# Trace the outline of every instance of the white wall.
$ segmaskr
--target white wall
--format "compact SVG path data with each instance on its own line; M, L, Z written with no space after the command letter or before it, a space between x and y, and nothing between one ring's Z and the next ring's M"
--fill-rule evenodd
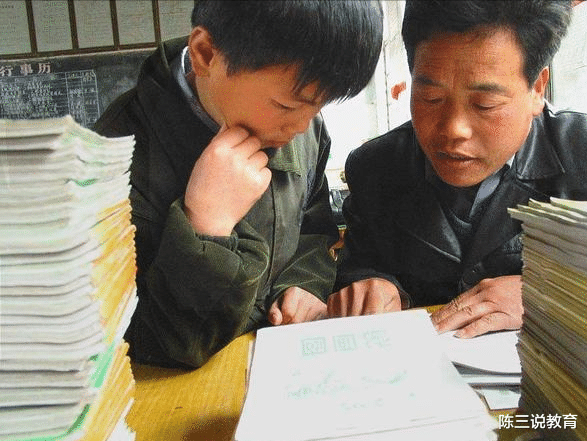
M404 1L382 1L385 16L384 23L384 38L383 49L374 76L366 88L356 97L341 103L326 105L322 112L332 140L331 156L327 165L329 182L332 188L344 188L344 184L340 181L339 176L349 152L370 139L386 132L409 119L409 100L410 78L403 43L401 39L401 25L404 8ZM391 97L391 88L402 81L406 81L407 89L399 95L399 99L395 100Z
M587 113L587 1L573 7L573 18L566 37L562 41L561 46L553 61L551 70L552 92L552 102L558 109L572 109Z

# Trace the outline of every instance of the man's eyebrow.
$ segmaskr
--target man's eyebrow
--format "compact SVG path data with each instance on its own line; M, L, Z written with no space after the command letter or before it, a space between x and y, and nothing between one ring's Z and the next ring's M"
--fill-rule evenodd
M505 95L509 95L509 90L503 86L497 83L475 83L468 87L471 90L483 92L487 92L496 94Z
M416 83L423 85L440 87L443 86L439 83L425 76L421 75L418 75L414 77L413 82Z
M474 83L467 87L469 90L476 91L493 93L503 95L509 95L509 90L505 87L497 83ZM414 77L414 82L422 85L429 86L441 87L443 85L427 77L422 75L417 75L419 76Z

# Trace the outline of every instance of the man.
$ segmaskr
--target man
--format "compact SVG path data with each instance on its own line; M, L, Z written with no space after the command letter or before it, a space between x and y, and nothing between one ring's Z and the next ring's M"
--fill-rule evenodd
M496 330L520 328L522 321L521 282L521 224L510 217L506 208L528 203L528 199L548 200L550 196L573 199L587 199L587 117L575 112L556 112L543 100L549 78L549 66L570 21L571 6L569 1L534 0L520 1L407 1L402 31L412 78L411 121L351 152L346 165L346 176L351 194L343 205L348 231L334 294L328 300L329 314L335 316L366 314L415 306L447 304L431 316L439 332L456 329L459 337L470 337Z
M138 306L126 335L134 361L165 366L198 367L237 336L261 326L314 320L326 315L325 298L332 290L336 269L328 248L338 237L330 208L324 171L331 143L321 118L316 115L324 104L358 94L374 73L382 41L382 9L376 1L197 1L194 6L190 38L165 43L143 66L136 87L118 99L97 122L96 131L109 136L135 134L136 146L131 169L132 222L136 225Z

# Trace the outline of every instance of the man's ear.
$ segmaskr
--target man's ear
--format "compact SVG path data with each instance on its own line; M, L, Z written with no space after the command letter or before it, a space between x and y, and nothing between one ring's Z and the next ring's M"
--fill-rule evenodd
M532 88L532 105L534 117L538 115L543 111L544 105L544 97L546 89L549 79L549 67L544 67L538 76Z
M191 30L188 42L189 51L193 73L197 76L208 76L209 70L215 59L219 54L213 43L212 38L207 30L201 26L197 26Z

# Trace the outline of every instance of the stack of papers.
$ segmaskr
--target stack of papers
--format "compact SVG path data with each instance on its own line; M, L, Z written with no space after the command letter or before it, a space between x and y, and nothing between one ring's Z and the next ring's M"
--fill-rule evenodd
M130 222L129 169L134 143L133 137L108 139L80 126L68 116L49 120L16 121L0 120L0 288L0 440L122 440L133 440L134 435L124 422L131 405L134 382L123 336L136 305L134 226Z
M523 300L525 312L519 346L523 374L521 404L523 410L532 414L551 415L559 420L558 432L548 432L560 440L587 440L587 201L581 202L551 198L550 204L530 200L529 205L510 210L511 216L523 222Z
M465 381L483 396L488 406L492 410L513 409L518 407L520 395L521 365L517 347L519 331L503 331L486 334L472 338L460 338L454 337L455 331L441 334L438 338L447 356L453 363Z
M338 439L359 441L496 440L496 421L488 413L480 398L463 380L440 348L435 330L425 310L413 310L379 315L341 318L261 329L257 333L247 395L235 435L235 441L296 441Z

